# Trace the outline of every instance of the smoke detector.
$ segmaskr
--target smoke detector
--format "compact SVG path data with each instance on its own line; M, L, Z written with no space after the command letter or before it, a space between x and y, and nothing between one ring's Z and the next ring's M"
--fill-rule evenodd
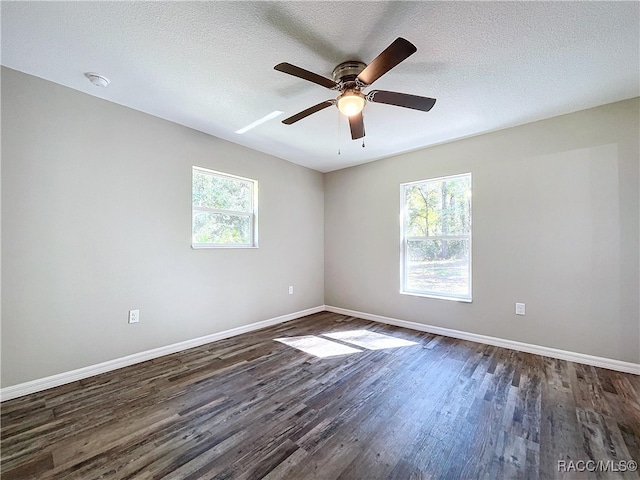
M95 73L85 73L85 75L94 86L105 88L110 82L107 78Z

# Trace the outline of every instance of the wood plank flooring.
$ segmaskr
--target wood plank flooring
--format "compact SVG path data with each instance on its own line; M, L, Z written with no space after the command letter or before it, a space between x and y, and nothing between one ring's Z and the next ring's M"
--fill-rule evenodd
M619 461L640 460L640 377L375 323L341 315L323 312L262 330L231 338L6 402L1 405L1 468L3 479L120 479L295 479L416 479L640 479L636 471L570 471L571 462L611 461L609 470L620 467ZM360 328L417 342L414 346L360 352L338 357L318 358L273 340L285 336L315 335ZM564 471L558 469L558 461L566 461Z

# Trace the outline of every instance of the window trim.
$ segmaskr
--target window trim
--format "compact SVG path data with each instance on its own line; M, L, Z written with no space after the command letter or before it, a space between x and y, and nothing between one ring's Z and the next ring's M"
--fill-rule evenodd
M253 179L197 166L193 165L191 173L191 190L192 194L191 215L191 249L239 248L244 249L259 248L258 241L258 181ZM205 207L197 207L193 205L193 176L196 171L206 174L219 177L241 181L249 183L251 191L251 208L249 212L220 209L216 209ZM251 244L231 244L209 243L194 243L193 238L194 214L197 211L225 214L248 217L250 220L250 232Z
M420 236L405 236L405 221L407 205L406 202L406 188L414 185L453 179L463 177L469 177L471 185L471 192L473 192L473 178L471 172L438 177L402 183L400 185L400 211L399 215L400 233L400 274L399 278L400 282L399 294L406 295L444 300L455 301L465 303L472 303L472 247L473 221L472 204L470 210L470 227L468 235ZM407 258L407 242L411 240L430 240L428 239L453 240L457 239L464 240L468 240L469 244L468 276L469 280L469 292L467 296L454 295L450 295L440 292L417 291L406 288L407 276L407 270L406 266Z

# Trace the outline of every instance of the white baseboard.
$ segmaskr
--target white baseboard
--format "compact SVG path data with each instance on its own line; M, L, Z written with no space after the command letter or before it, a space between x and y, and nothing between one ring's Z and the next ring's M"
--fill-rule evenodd
M336 313L406 328L470 341L534 354L603 368L633 374L640 375L640 364L584 354L557 349L472 333L403 320L325 305L325 310Z
M640 375L640 364L573 352L456 330L413 322L331 306L323 305L262 321L201 337L141 352L124 357L0 389L0 401L5 401L52 388L114 370L223 339L260 329L319 312L327 311L406 328L515 350L633 374Z
M325 310L325 306L318 306L312 308L257 322L247 325L173 344L149 350L93 365L0 389L0 401L4 401L41 391L135 364L209 343L281 323Z

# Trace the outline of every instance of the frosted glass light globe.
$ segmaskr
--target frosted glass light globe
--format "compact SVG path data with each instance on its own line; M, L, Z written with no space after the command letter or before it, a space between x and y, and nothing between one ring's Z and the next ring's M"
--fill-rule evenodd
M365 103L365 99L363 94L357 91L353 90L348 90L338 97L337 104L338 108L343 115L348 116L352 116L357 114L361 112L363 108Z

